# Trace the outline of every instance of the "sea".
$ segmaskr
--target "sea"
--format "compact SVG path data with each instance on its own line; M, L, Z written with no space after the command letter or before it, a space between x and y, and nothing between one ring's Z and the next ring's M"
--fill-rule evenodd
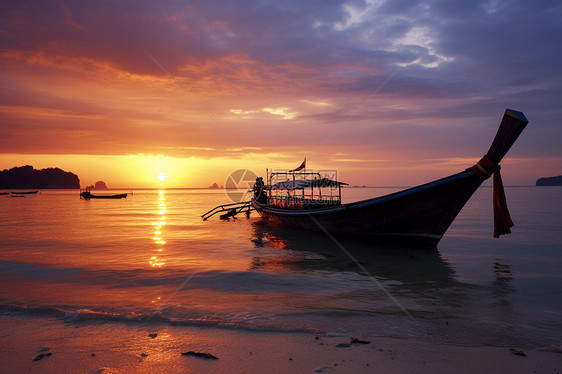
M228 221L215 216L205 221L200 216L215 206L232 202L223 190L150 190L110 191L130 193L126 199L81 200L77 190L45 190L23 197L0 196L0 315L9 318L47 318L67 324L97 324L101 323L191 326L204 328L283 332L355 337L375 336L469 346L514 346L538 349L562 343L562 187L506 187L507 202L515 225L512 234L493 239L492 187L481 186L459 215L436 248L379 242L375 239L338 238L291 228L268 226L253 212ZM395 192L398 188L344 188L344 203Z

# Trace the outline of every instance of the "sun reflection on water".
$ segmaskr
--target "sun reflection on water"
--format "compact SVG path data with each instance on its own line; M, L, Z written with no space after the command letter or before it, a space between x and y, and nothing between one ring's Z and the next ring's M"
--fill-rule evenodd
M161 189L158 193L158 220L152 223L154 230L152 241L156 244L156 252L158 252L161 257L163 250L163 246L167 243L163 238L164 232L163 228L166 224L166 219L165 215L166 211L166 204L165 191ZM150 256L149 264L153 267L159 268L166 264L163 259L164 258L154 255Z

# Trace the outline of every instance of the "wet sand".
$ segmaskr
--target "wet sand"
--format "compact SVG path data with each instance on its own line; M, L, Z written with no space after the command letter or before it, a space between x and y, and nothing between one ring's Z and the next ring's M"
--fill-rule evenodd
M68 323L49 317L0 316L0 373L36 372L41 373L203 373L292 373L297 372L352 373L452 373L558 373L562 371L562 353L551 347L538 350L520 349L516 347L469 347L440 345L424 342L365 336L355 337L370 344L350 344L350 337L256 331L246 331L209 327L171 326L162 324L97 322ZM215 360L180 354L188 351L208 353L219 358ZM45 355L40 360L32 361L40 354ZM516 355L514 351L521 352L526 356Z

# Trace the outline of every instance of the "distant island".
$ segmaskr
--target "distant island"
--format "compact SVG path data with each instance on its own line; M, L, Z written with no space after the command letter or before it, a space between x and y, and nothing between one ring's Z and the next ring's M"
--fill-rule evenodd
M93 185L87 186L86 189L107 190L108 188L104 181L98 181Z
M219 185L217 183L213 183L213 185L209 186L208 189L224 189L224 188L221 184L220 188Z
M562 186L562 176L554 176L556 177L551 177L539 178L536 182L536 186Z
M64 171L58 168L49 168L38 170L34 169L33 166L28 165L20 167L16 167L0 171L0 189L80 189L80 181L77 175L73 173Z

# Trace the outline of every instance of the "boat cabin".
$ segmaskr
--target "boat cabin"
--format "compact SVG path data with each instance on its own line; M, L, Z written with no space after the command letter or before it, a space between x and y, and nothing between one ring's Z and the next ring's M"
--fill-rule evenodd
M254 200L261 204L276 208L291 209L311 209L341 205L341 186L349 184L323 177L318 172L294 171L277 172L267 173L267 184L263 184L263 178L257 178L254 187Z

